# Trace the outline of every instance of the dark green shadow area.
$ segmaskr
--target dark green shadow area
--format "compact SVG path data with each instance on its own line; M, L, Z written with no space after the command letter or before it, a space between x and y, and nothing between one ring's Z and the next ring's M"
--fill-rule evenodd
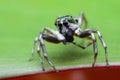
M82 60L82 59L87 59L88 57L91 56L91 54L92 52L89 52L85 50L80 49L76 47L71 47L71 45L69 46L69 48L66 48L66 50L63 50L62 52L58 52L58 55L55 56L54 58L54 60L56 60L56 62L59 62L62 63L63 66L65 63L68 64L68 65L71 64L71 62L75 64L74 62L75 62L80 59ZM77 62L79 65L80 63L82 64L82 63L84 63L84 61L83 62L80 61L80 62L79 61ZM68 46L67 46L68 47ZM74 49L73 49L74 48Z

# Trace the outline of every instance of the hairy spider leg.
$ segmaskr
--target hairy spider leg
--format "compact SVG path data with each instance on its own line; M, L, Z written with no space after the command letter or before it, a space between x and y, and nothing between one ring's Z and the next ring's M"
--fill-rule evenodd
M41 48L41 44L39 40L38 44L38 48L37 51L40 61L41 66L43 71L45 71L45 68L44 67L42 58L40 54Z
M46 27L42 30L41 34L42 32L43 39L49 42L56 43L64 42L62 43L66 44L66 40L64 36L60 33L58 32L60 31L56 31L51 29L47 27ZM45 31L47 32L49 33L45 33Z
M102 36L100 32L96 30L96 31L93 32L96 33L98 36L104 49L105 51L106 64L108 66L109 65L108 61L108 57L107 46L102 37Z
M82 25L84 21L85 23L85 28L82 29L87 29L86 28L88 27L88 22L83 12L81 10L80 15L77 19L76 17L75 19L77 22L78 23L77 26L80 27L81 30L82 28ZM84 39L83 41L80 43L84 43ZM81 48L85 48L83 47L81 46ZM91 41L90 44L92 44ZM80 46L81 45L77 46L80 47ZM88 44L88 46L89 46L89 45ZM86 47L87 47L87 46L86 45Z
M79 45L74 42L72 42L73 44L83 49L84 49L91 45L92 44L93 44L94 54L94 60L92 66L93 67L94 67L98 53L97 45L96 40L94 33L96 33L98 36L101 42L103 47L104 47L105 53L106 63L107 67L109 65L108 60L107 46L106 45L104 41L100 32L96 30L87 29L81 32L81 33L76 36L79 36L81 38L90 38L88 39L93 41L91 42L90 42L87 44L83 46ZM91 35L91 39L90 37Z
M52 68L56 71L57 71L55 67L51 61L49 60L47 51L46 50L46 49L43 38L42 37L42 33L40 36L40 41L41 45L40 43L43 53L44 57Z
M29 60L29 61L33 60L33 58L35 51L34 53L36 44L38 41L38 47L37 51L40 61L41 67L42 65L42 70L44 71L45 70L44 67L42 59L40 53L41 49L40 44L39 36L37 36L34 41L34 43L32 49L32 54Z
M77 42L72 42L72 44L79 47L83 49L85 49L94 43L91 41L92 39L90 37L86 39L90 40L89 41L90 42L86 44L82 46L82 45L75 43Z
M91 45L93 44L92 37L89 35L91 35L89 29L85 29L87 30L81 31L79 30L75 31L75 36L80 38L84 38L90 41L86 44L82 46L82 45L75 43L77 42L72 42L72 44L79 47L83 49L85 49Z
M95 33L91 33L91 38L92 36L93 43L94 55L94 60L92 66L94 69L94 65L95 65L98 53L97 42L96 44L97 41L94 34Z
M85 22L85 28L87 28L88 24L87 20L83 12L82 13L81 11L80 16L77 20L78 20L78 25L81 29L83 21Z
M34 43L32 49L32 54L30 58L29 57L29 61L33 60L34 53L36 44L38 42L38 38L37 36L34 40Z
M65 39L62 35L55 31L51 29L46 27L47 28L44 28L42 32L41 31L39 39L40 41L40 45L42 49L44 57L52 68L57 72L58 72L58 71L50 60L49 60L47 51L45 46L44 41L45 40L49 42L55 43L59 43L63 41ZM49 34L45 33L46 30Z

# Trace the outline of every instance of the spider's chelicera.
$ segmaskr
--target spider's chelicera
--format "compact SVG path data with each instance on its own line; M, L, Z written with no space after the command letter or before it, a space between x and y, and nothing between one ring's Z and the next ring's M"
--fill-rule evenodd
M44 40L49 42L56 43L64 43L62 44L66 45L66 43L72 43L72 44L81 48L84 49L91 45L93 45L94 55L94 59L92 65L92 67L94 67L98 53L98 50L96 40L95 34L97 34L103 47L104 47L105 52L106 64L108 67L109 63L108 65L108 60L107 47L103 39L101 34L98 30L88 29L87 28L87 21L82 11L80 14L80 17L74 17L70 15L62 16L57 18L55 22L55 27L56 25L57 30L54 30L50 28L46 27L41 31L39 35L35 38L34 43L32 50L32 56L30 58L31 61L33 58L35 46L38 41L38 53L40 60L40 61L42 68L43 72L45 69L43 65L43 63L40 53L41 48L44 56L44 57L50 65L56 72L57 70L50 60L48 58L48 54L46 50L45 43L44 45ZM74 37L82 38L84 39L88 39L89 41L89 43L83 46L80 45L74 42ZM82 24L84 20L86 28L87 29L82 30Z

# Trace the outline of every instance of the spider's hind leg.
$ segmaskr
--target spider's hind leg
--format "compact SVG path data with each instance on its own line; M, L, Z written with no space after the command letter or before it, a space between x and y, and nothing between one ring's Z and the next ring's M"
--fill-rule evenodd
M36 44L38 42L38 38L37 36L34 40L34 44L33 44L31 57L30 56L29 61L33 60L34 53Z
M42 59L40 54L41 48L40 43L39 36L37 36L34 41L34 43L32 49L32 54L30 58L29 57L29 61L33 60L33 57L35 52L33 51L35 51L35 47L38 42L38 46L37 51L40 61L41 67L42 65L42 69L44 72L45 69L44 68Z
M43 71L45 71L45 69L43 63L42 58L40 54L41 49L41 45L39 41L38 48L37 52L40 60L40 62L41 66Z

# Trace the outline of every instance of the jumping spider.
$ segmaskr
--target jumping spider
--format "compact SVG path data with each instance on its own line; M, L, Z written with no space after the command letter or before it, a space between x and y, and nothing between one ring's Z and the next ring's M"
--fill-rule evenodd
M84 49L93 44L94 55L94 59L92 65L92 67L94 67L98 53L98 51L96 39L95 34L97 34L103 47L104 47L105 52L106 64L108 67L109 63L108 65L108 60L107 47L102 37L101 33L97 30L90 29L86 29L82 30L82 24L84 20L86 28L87 26L87 21L83 13L83 12L80 13L80 17L77 17L77 18L70 15L62 16L57 18L55 22L55 27L56 25L57 30L54 30L50 28L46 27L41 31L39 35L35 38L34 43L32 50L32 56L30 58L31 61L33 58L35 46L38 41L38 49L37 49L40 60L40 61L42 68L43 72L45 69L43 65L43 62L41 58L40 52L41 48L44 56L44 57L52 68L56 71L57 71L57 70L50 60L48 58L48 54L46 50L45 43L44 45L44 40L48 41L49 42L56 43L60 43L62 42L65 46L67 42L68 43L72 43L72 44L81 48ZM89 43L83 46L79 45L74 42L74 36L79 38L88 39L89 41Z

